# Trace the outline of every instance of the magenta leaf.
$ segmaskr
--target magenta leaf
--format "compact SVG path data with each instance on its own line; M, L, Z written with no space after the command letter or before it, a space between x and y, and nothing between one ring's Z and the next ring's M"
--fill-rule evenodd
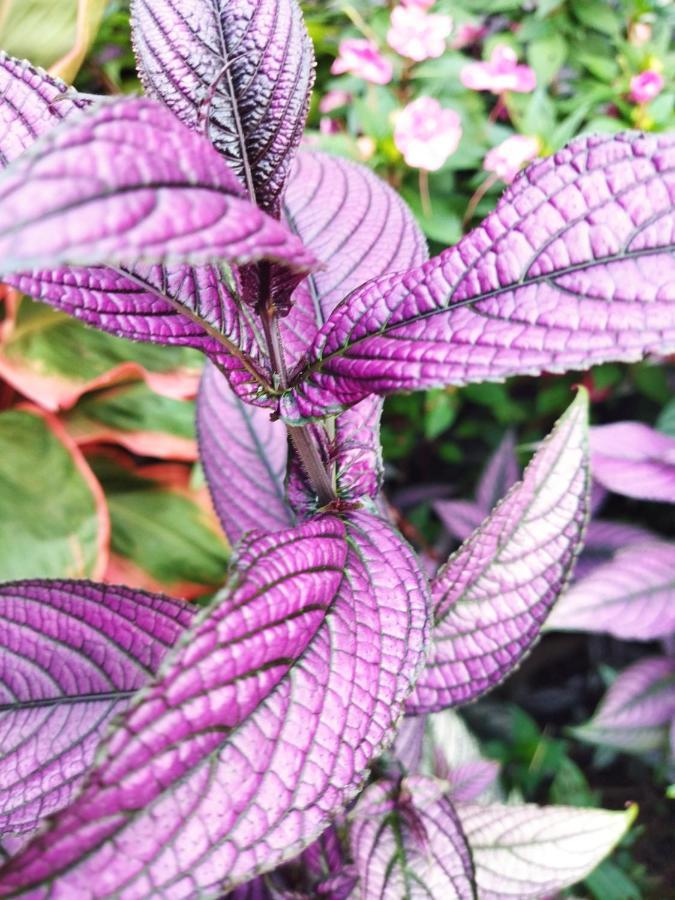
M391 781L376 782L365 791L352 815L351 837L352 851L359 879L357 896L366 900L384 900L388 898L411 898L436 897L451 900L473 900L476 896L471 855L458 818L449 799L444 794L441 785L434 780L418 776L411 776L398 783Z
M149 95L162 100L186 125L207 135L248 190L250 197L262 208L276 215L291 160L302 136L314 75L314 55L297 0L165 0L159 3L148 0L132 0L132 23L134 43L141 79Z
M0 761L0 833L31 831L42 818L69 804L76 791L113 716L125 709L134 693L149 680L168 651L193 619L190 606L170 599L118 587L100 586L84 581L24 581L0 585L0 612L2 621L0 657L0 730L3 752Z
M629 752L638 753L667 749L671 722L675 720L675 658L653 657L640 660L621 673L605 695L594 715L588 722L573 729L574 734L583 740Z
M370 760L393 736L393 727L421 666L425 650L427 590L414 557L388 525L361 511L345 521L327 515L294 530L270 535L249 534L241 546L232 586L199 618L162 667L157 680L135 700L125 718L100 751L98 762L77 799L0 874L0 885L7 891L54 885L69 895L86 889L94 877L101 893L123 892L138 898L170 893L192 895L230 888L296 855L320 834L362 783Z
M403 271L422 264L428 257L426 240L413 215L399 195L365 166L316 151L302 151L295 159L283 201L283 219L322 263L295 289L291 313L280 323L290 366L296 364L340 301L364 282L395 271Z
M144 99L117 99L77 115L41 137L0 175L0 266L5 273L68 265L163 263L249 262L268 257L301 272L311 266L314 258L285 227L259 210L241 195L241 187L220 156L203 137L188 130L165 107Z
M618 551L613 559L598 567L585 578L577 582L560 598L546 624L547 630L581 630L606 633L621 639L649 640L667 637L675 631L675 544L654 539L630 545Z
M456 809L474 861L479 900L537 900L558 895L559 891L585 878L611 851L628 830L637 813L636 806L620 812L571 807L539 807L532 805L501 806L494 804L478 806L457 804Z
M519 663L540 635L542 624L567 583L580 548L588 511L588 395L583 389L534 456L523 477L478 530L447 562L432 584L435 622L432 653L406 709L411 713L427 712L471 701L499 683Z
M597 427L591 429L592 474L606 488L620 494L641 499L675 503L675 438L652 429L648 426L638 422L621 422Z
M287 456L287 441L286 430L280 421L271 421L269 411L244 404L234 393L223 376L213 365L207 364L202 377L197 406L197 422L201 460L217 514L231 543L236 543L246 530L261 529L272 532L291 527L295 518L285 498L284 484Z
M675 351L675 259L672 254L675 135L624 135L583 137L549 158L530 166L483 224L450 249L424 265L401 275L388 275L362 286L338 306L316 337L281 407L285 418L294 423L336 412L372 393L385 394L453 384L502 380L508 376L568 371L608 361L634 361L649 353L666 354Z

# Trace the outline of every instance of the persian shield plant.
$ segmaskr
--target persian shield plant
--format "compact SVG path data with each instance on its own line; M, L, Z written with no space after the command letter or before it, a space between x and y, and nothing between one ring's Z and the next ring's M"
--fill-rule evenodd
M24 62L1 56L0 269L3 281L96 327L131 339L196 347L207 357L198 406L201 455L222 526L236 547L226 586L203 611L160 596L82 582L18 582L0 588L3 752L0 762L0 818L12 855L0 872L3 894L42 897L196 897L235 889L238 896L546 896L584 876L623 834L630 814L453 805L441 780L417 773L415 761L391 748L400 720L468 702L498 684L529 650L569 576L582 541L588 503L587 397L581 390L518 483L429 583L412 549L391 524L380 496L382 473L378 428L383 396L393 392L565 370L675 351L674 139L633 134L584 138L525 170L481 226L432 261L410 212L391 189L359 165L299 148L313 76L312 51L296 0L134 0L134 43L147 97L92 101ZM523 848L536 848L511 880L497 877L501 859L517 860ZM237 888L276 868L268 880Z

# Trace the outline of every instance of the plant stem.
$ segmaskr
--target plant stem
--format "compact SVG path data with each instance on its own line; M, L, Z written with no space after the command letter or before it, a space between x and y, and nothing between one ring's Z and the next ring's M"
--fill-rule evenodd
M321 506L326 505L337 499L329 476L320 458L316 445L308 431L306 426L287 426L289 436L313 487L316 492Z

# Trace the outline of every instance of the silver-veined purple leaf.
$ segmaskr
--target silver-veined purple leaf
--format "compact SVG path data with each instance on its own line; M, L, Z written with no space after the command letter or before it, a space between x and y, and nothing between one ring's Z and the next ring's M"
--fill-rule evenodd
M446 783L448 795L453 803L485 802L494 800L500 794L495 786L499 773L499 763L482 758L479 744L457 712L449 708L440 712L424 717L427 733L423 763L421 769L422 773L441 779Z
M657 750L665 750L668 746L668 730L675 717L675 658L654 657L640 660L621 673L609 689L592 718L586 723L573 729L575 735L583 740L629 752L642 753Z
M640 499L675 503L675 438L655 430L639 422L621 422L608 425L595 427L591 431L592 474L605 487L617 493Z
M371 393L386 394L452 384L502 380L510 376L567 371L609 361L635 361L647 353L666 354L675 351L675 263L673 254L675 174L675 136L630 134L579 138L550 158L533 164L521 175L518 190L507 192L495 211L455 246L421 267L372 281L351 294L333 313L309 348L305 367L282 402L283 415L292 423L332 414Z
M132 0L132 33L140 76L148 94L163 101L186 125L207 135L260 207L276 215L292 158L302 136L314 77L314 53L297 0Z
M262 529L271 532L289 528L295 521L285 496L284 483L288 450L286 430L281 421L271 421L269 411L244 404L234 393L221 373L212 365L207 363L202 377L197 404L197 424L201 460L216 512L231 543L236 543L247 530Z
M580 547L588 512L588 394L581 388L576 398L535 455L521 480L466 543L451 557L432 583L435 622L432 650L426 667L407 706L408 712L428 712L471 701L499 683L522 659L539 636L544 621L567 582Z
M283 201L283 219L321 263L294 291L290 313L280 323L289 365L295 366L340 301L365 282L383 275L421 265L428 259L426 239L410 210L394 190L365 166L320 152L303 150L295 159Z
M35 298L40 299L96 327L122 337L165 344L195 347L214 359L241 394L255 398L260 385L268 375L252 328L239 309L221 267L207 266L196 269L181 265L167 269L145 266L126 273L108 268L61 268L6 276L6 282ZM4 167L31 146L38 137L56 126L67 116L89 107L90 103L62 82L29 64L0 53L0 115L5 126L0 135L0 167ZM251 363L243 359L244 353L253 359Z
M418 776L409 776L399 783L392 781L376 782L365 791L353 813L350 836L353 856L359 878L356 896L365 900L386 900L390 898L441 898L449 900L473 900L476 896L471 855L458 818L450 801L444 794L442 784L434 780Z
M457 804L456 809L471 850L475 868L476 883L480 900L531 900L551 896L585 878L611 851L628 830L638 812L636 807L617 812L571 807L540 807L532 805L501 806L496 804L481 806Z
M165 655L192 621L192 607L171 599L117 587L97 585L84 581L24 581L0 585L0 740L3 748L0 763L0 834L34 830L42 818L67 805L76 791L112 718L126 708L133 694L150 680Z
M62 265L135 265L139 263L205 263L225 261L242 264L265 258L276 260L299 272L310 268L315 259L294 235L243 197L241 187L220 156L203 137L190 131L167 109L151 100L126 98L110 101L81 113L42 136L0 174L0 269L7 274Z
M99 754L99 761L78 798L0 874L1 889L47 891L52 884L66 894L77 894L95 880L101 892L137 899L163 894L179 897L230 888L295 856L321 833L362 784L370 760L393 738L393 727L423 662L426 641L427 589L414 556L387 524L362 511L345 520L326 515L291 531L267 535L250 534L242 543L234 583L197 621L164 664L156 681L140 696Z
M560 598L546 624L547 630L575 630L606 633L621 639L650 640L667 637L675 631L675 544L656 540L632 544L618 551L612 560L598 567L582 580L577 582Z

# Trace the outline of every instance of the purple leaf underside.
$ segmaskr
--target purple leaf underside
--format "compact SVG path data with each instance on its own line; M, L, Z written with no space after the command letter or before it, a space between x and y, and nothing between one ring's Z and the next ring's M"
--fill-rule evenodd
M593 428L591 434L592 474L604 487L617 493L639 499L675 503L675 438L657 431L639 422L621 422Z
M426 593L415 558L388 525L364 513L355 513L345 523L328 515L294 530L270 535L249 535L241 546L235 583L195 625L164 664L155 683L138 698L99 755L99 762L78 798L0 874L3 889L57 888L75 894L96 878L101 891L136 900L166 892L178 898L231 887L294 856L314 840L362 783L369 761L392 737L394 724L423 661L426 632Z
M193 610L184 603L119 587L100 586L85 582L49 581L24 581L0 586L0 741L3 749L0 764L0 833L23 832L36 828L41 819L67 805L74 795L113 716L125 710L132 695L152 678L164 656L191 622Z
M400 785L389 781L375 783L365 791L354 811L351 832L352 853L359 878L356 896L365 900L386 900L390 898L443 898L449 900L473 900L476 896L472 860L460 823L451 803L436 781L418 776L405 778Z
M532 805L501 806L496 804L478 806L458 804L456 808L474 860L478 896L483 900L536 900L551 896L585 878L622 838L635 816L635 808L620 812L570 807L539 807Z
M217 514L231 543L236 543L246 531L257 529L273 532L291 527L294 523L294 515L285 498L284 483L288 450L286 431L282 421L271 421L269 411L244 404L234 393L221 373L212 365L207 363L202 378L197 405L197 424L201 460Z
M542 624L567 582L582 541L588 510L588 395L583 389L536 453L521 480L465 544L448 561L431 585L435 619L432 654L407 706L407 712L421 713L469 702L498 684L522 659L540 635Z
M675 716L675 658L654 657L640 660L621 673L605 695L594 715L587 723L574 729L575 735L592 743L606 745L630 752L643 753L666 748L668 743L668 729Z
M608 361L634 361L649 353L665 354L675 351L675 278L673 196L675 192L675 136L626 134L579 138L551 157L529 167L484 223L453 247L421 267L366 284L341 303L317 335L307 355L306 365L282 403L282 411L289 423L318 418L353 404L371 392L381 394L453 384L502 380L508 376L568 371Z
M547 630L582 630L609 634L620 639L649 640L669 637L675 630L675 544L655 540L630 545L620 550L612 560L598 567L584 579L575 583L557 603L547 623Z
M260 207L275 214L293 156L302 136L314 77L314 55L297 0L165 0L161 4L148 0L132 0L133 40L140 76L148 94L163 101L188 127L206 134Z

